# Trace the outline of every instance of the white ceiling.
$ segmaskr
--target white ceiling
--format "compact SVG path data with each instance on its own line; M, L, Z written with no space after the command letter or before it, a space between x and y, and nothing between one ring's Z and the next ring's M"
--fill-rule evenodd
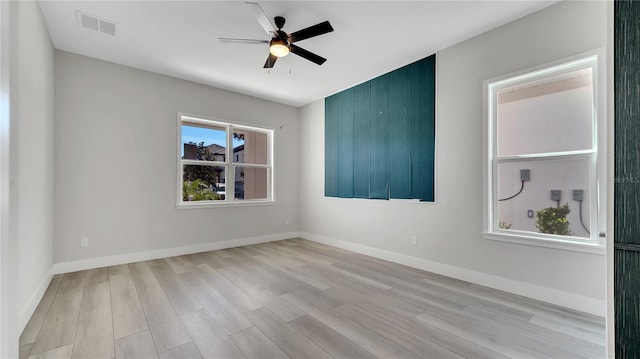
M283 30L290 33L326 20L331 22L334 32L302 41L296 44L329 59L321 67L294 55L279 59L274 68L269 71L262 68L268 53L267 45L220 43L217 37L268 39L268 36L242 1L40 1L40 5L54 45L58 49L258 97L294 106L302 106L432 54L437 51L550 5L558 1L474 1L260 1L268 17L284 16L287 21ZM77 19L76 10L117 22L116 36L107 35L81 27Z

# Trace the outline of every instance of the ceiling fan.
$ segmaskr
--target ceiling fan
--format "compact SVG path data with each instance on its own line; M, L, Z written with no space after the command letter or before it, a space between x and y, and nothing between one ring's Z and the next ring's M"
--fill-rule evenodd
M248 2L244 2L252 12L259 23L272 39L268 40L229 38L217 38L223 42L227 42L257 44L261 44L265 43L269 44L269 54L263 68L273 68L278 58L286 56L290 53L295 54L321 66L327 59L293 44L296 42L327 33L334 30L330 23L326 21L317 24L289 34L281 30L285 23L285 18L281 16L276 16L273 24L268 18L262 8L258 3Z

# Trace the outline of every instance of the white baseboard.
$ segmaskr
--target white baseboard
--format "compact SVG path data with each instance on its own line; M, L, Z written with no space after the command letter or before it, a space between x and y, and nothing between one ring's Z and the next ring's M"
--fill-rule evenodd
M280 240L299 237L299 232L287 232L254 237L250 237L185 246L145 251L109 256L86 259L74 261L57 263L53 266L52 273L55 274L64 273L129 263L182 255L221 249L243 246Z
M18 325L19 333L22 333L36 309L49 285L53 277L53 267L45 276L39 285L36 290L29 299L27 303L23 306L19 314Z
M568 292L484 273L432 261L359 244L305 232L300 232L300 237L305 239L393 262L458 279L531 298L553 304L600 316L604 317L606 313L606 306L605 301Z

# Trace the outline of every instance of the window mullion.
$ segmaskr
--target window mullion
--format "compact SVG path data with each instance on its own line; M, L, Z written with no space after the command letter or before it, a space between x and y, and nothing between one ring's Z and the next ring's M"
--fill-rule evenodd
M551 160L572 160L587 159L591 159L597 153L594 151L587 151L579 153L572 153L560 154L556 153L552 155L531 156L521 157L514 156L510 157L505 157L495 158L494 161L495 164L499 164L513 162L535 162Z
M215 161L195 160L192 160L182 159L181 160L182 165L191 165L212 166L223 166L227 163L223 162Z
M235 165L233 159L233 132L234 130L232 125L227 125L227 145L226 149L227 157L226 155L227 168L228 170L226 175L226 179L227 183L225 186L226 195L225 197L227 201L232 202L235 200Z

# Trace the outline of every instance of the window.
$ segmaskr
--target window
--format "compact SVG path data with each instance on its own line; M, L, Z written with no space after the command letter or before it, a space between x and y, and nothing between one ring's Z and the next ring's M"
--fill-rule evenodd
M603 208L605 196L597 189L605 177L604 155L604 131L602 91L598 87L598 56L594 55L535 71L494 81L487 82L487 174L485 232L487 238L554 246L559 243L566 246L599 247L603 245L598 235L603 229L606 213Z
M180 114L179 135L178 206L194 206L223 205L243 203L269 202L273 201L273 162L272 158L273 134L272 130L193 117Z

